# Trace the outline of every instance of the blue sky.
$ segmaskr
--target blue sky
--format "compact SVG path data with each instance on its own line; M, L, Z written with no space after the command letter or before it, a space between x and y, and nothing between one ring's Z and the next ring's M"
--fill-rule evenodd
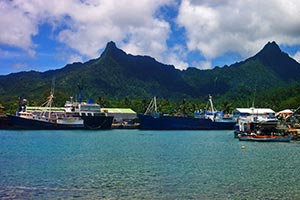
M216 66L221 66L233 64L254 55L269 41L276 41L284 51L299 62L300 58L300 0L267 0L263 1L257 0L248 1L240 0L126 0L54 0L50 1L38 0L0 0L0 17L0 76L15 72L34 70L39 71L61 68L69 63L78 62L85 62L91 59L99 57L108 42L113 41L126 52L135 55L148 55L165 64L172 64L179 69L185 69L189 67L196 67L200 69L210 69Z

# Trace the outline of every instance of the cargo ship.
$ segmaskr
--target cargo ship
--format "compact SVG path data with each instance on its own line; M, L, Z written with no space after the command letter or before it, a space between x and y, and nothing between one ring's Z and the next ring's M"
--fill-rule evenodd
M233 130L236 123L236 119L229 117L225 116L223 112L215 111L213 105L211 96L210 95L209 100L211 110L209 111L195 112L193 116L178 116L162 115L157 112L156 97L153 98L145 113L143 114L138 114L138 118L140 123L140 129L145 130ZM150 111L154 110L154 112Z

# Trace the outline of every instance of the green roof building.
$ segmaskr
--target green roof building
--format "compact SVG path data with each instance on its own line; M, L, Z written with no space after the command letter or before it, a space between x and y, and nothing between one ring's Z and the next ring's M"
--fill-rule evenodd
M114 118L114 122L117 123L121 123L127 121L129 121L137 118L137 116L136 112L129 108L101 108L101 112L103 112L107 113L108 116L113 116Z

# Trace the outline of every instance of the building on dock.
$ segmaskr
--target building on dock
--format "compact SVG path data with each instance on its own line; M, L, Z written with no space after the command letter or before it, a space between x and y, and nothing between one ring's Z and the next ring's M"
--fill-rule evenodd
M269 108L257 108L251 107L253 108L236 108L233 112L233 116L236 118L240 118L253 117L261 119L266 119L275 118L275 111Z
M108 116L113 116L114 118L114 123L118 124L122 124L122 123L131 121L137 118L137 113L131 109L129 108L101 108L101 112L103 112L107 113Z

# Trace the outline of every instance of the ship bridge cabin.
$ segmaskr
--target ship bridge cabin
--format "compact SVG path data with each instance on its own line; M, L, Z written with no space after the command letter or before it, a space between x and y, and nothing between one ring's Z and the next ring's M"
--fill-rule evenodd
M94 116L105 115L105 113L101 113L100 109L101 109L100 105L96 103L92 103L80 102L82 103L77 102L67 101L65 104L65 109L66 113L76 113L80 115L81 116Z

